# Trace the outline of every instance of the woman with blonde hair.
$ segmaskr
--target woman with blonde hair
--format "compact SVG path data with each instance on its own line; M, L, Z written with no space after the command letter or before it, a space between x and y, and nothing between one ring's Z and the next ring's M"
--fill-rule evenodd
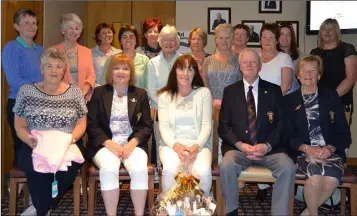
M204 60L203 67L203 78L205 85L211 90L213 99L213 104L215 108L220 108L221 102L223 95L223 91L225 87L236 82L236 81L241 80L241 75L239 71L238 56L232 50L234 34L233 27L229 24L220 24L215 28L214 33L215 34L214 38L216 46L216 53L208 57Z
M284 114L285 126L287 138L294 152L291 152L291 156L296 162L298 169L308 177L304 186L304 197L306 201L307 207L300 215L318 215L318 209L334 192L338 185L342 184L341 180L344 170L344 164L346 161L345 149L352 143L350 131L346 121L344 109L338 94L335 90L317 86L319 81L323 75L323 64L321 58L317 56L305 56L297 64L297 76L300 81L301 85L300 89L284 97Z
M319 56L323 59L324 73L318 85L331 89L336 90L341 99L342 102L345 107L345 111L352 114L353 108L353 88L357 80L357 53L354 46L351 44L341 41L341 31L337 20L329 18L322 23L320 27L318 39L318 47L312 50L310 54Z
M81 20L76 14L72 13L66 13L68 14L63 14L60 20L61 33L64 39L60 44L54 45L55 48L66 55L67 61L67 65L65 74L64 81L70 84L74 84L79 86L82 92L85 97L86 101L90 100L91 95L92 91L95 86L96 78L95 72L93 64L92 53L90 49L79 44L77 42L81 35L83 29L83 25Z

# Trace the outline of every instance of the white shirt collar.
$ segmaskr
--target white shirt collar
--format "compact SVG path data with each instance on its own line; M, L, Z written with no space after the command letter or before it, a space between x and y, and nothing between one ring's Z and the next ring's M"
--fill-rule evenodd
M246 92L247 91L249 90L249 86L254 86L252 87L254 88L252 89L257 91L258 90L259 78L260 80L259 76L253 83L254 84L250 85L243 77L244 88Z

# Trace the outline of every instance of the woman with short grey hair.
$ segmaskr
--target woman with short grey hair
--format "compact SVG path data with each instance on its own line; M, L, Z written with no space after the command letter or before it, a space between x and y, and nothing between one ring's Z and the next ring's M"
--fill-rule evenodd
M16 39L7 43L3 49L2 56L2 63L7 82L9 86L10 92L7 103L7 120L11 128L15 151L14 164L17 164L17 150L22 146L21 141L17 136L14 127L14 115L12 111L19 90L22 85L31 83L41 81L42 77L40 71L40 57L43 52L43 47L34 42L34 37L36 36L38 27L37 24L37 16L31 9L20 8L15 14L13 20L13 25L17 33Z
M72 161L66 172L58 170L54 173L47 170L39 168L38 161L32 156L34 151L41 152L37 147L39 141L32 134L36 131L44 136L46 133L55 131L60 133L61 137L52 138L56 140L66 137L60 142L75 149L77 153L72 152L77 156L83 158L79 149L85 149L82 145L76 142L83 136L86 129L87 115L87 109L82 92L76 85L70 85L63 81L66 68L66 56L52 47L46 50L41 57L41 73L43 77L42 81L26 84L20 88L13 111L15 116L14 123L18 137L22 141L21 146L17 151L18 157L18 165L25 173L33 204L37 216L44 216L48 214L50 207L55 207L56 203L73 183L82 164ZM50 152L42 152L44 157L54 159ZM62 149L54 142L44 144L53 146L53 148ZM56 195L54 194L53 185L56 180L58 186ZM34 215L33 211L32 214L25 215Z
M87 102L90 98L92 93L93 88L95 87L96 77L92 58L92 54L90 49L79 44L77 42L81 35L83 29L83 25L81 20L76 14L72 13L62 14L60 21L61 33L65 39L61 43L54 46L56 49L65 54L68 62L66 70L64 77L64 81L70 84L74 84L79 86Z

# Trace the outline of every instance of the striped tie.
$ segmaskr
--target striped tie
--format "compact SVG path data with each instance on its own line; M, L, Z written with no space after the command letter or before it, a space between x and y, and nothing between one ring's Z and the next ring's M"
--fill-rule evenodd
M253 88L253 86L249 86L249 90L247 95L247 99L248 117L248 131L250 139L253 145L257 143L257 135L256 116L256 111L255 102L252 90Z

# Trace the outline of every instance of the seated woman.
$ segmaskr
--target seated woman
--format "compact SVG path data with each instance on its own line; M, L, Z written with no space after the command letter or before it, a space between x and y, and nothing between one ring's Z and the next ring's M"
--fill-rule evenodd
M55 206L56 203L72 184L76 177L81 165L72 161L72 166L68 166L68 171L59 171L55 173L55 178L58 183L58 193L57 197L53 199L51 195L52 187L51 185L54 181L54 173L41 173L34 170L32 155L33 151L37 144L37 140L30 135L31 130L43 131L56 130L65 132L71 134L73 144L81 138L85 131L87 119L86 116L87 110L82 92L78 86L66 84L63 80L66 67L66 56L57 51L55 48L48 48L42 55L40 61L41 72L43 76L43 81L24 85L20 88L13 111L15 115L15 129L19 138L23 142L21 147L17 150L18 160L18 164L25 173L33 204L36 209L38 216L43 216L47 214L50 208Z
M294 156L299 170L309 177L304 186L304 195L307 207L301 215L317 215L319 206L325 202L333 193L338 185L341 184L341 179L344 169L344 163L346 160L345 149L348 148L351 142L351 136L344 112L344 108L336 91L325 88L318 88L317 84L322 75L322 61L320 57L316 56L307 56L298 61L297 68L297 76L301 84L301 88L285 97L284 108L286 121L287 134L286 134L292 148L299 151Z
M119 198L119 172L121 161L129 172L131 179L130 187L131 191L131 197L134 205L135 215L144 215L146 197L148 188L147 149L147 144L152 132L152 122L150 114L149 100L146 91L135 86L136 82L134 64L131 58L125 54L119 54L112 57L108 66L108 71L106 75L106 85L101 86L94 89L92 98L88 105L88 120L87 131L89 138L89 145L87 151L87 156L93 160L100 170L100 179L102 194L107 215L116 215Z
M207 196L210 192L212 180L211 171L211 161L212 163L210 136L212 127L212 102L211 93L208 88L204 87L204 84L199 72L197 63L191 55L181 55L175 62L169 75L167 85L158 92L159 97L158 102L159 128L162 139L160 144L159 153L160 159L163 165L163 182L162 189L165 190L176 184L174 178L177 173L182 161L189 160L192 164L192 171L194 176L200 179L200 186Z

